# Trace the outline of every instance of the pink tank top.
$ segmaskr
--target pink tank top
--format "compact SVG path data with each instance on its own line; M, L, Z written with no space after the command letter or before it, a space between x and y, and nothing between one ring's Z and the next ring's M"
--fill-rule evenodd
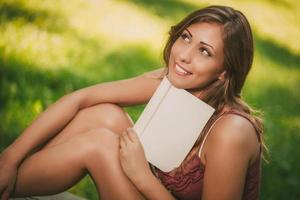
M192 150L183 163L177 168L169 172L163 172L156 168L152 166L152 170L154 174L158 177L161 182L171 193L176 199L185 200L197 200L201 199L202 193L205 168L198 154L198 151ZM261 171L261 159L260 157L248 168L247 172L244 190L243 193L243 200L252 200L259 199L259 194ZM216 118L215 123L219 118L225 114L236 114L245 118L251 122L256 129L255 125L249 116L240 112L231 110L223 113ZM206 141L204 139L202 143ZM210 132L208 130L207 134Z

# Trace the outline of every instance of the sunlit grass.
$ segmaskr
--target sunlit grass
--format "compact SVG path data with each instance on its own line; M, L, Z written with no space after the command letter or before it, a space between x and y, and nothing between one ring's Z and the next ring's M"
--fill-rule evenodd
M73 41L64 35L55 33L49 33L48 31L42 30L31 24L27 24L21 20L17 20L10 23L8 23L2 28L1 33L2 37L1 48L5 47L4 56L8 56L13 55L24 62L32 64L36 66L40 66L44 68L56 68L61 67L68 66L70 61L69 55L71 54L71 49L80 46L75 44L73 39Z
M110 1L99 1L73 2L72 10L61 3L55 3L48 7L47 1L43 1L42 7L35 1L29 1L22 7L30 8L36 4L43 8L45 12L50 12L55 8L59 8L54 12L68 13L67 19L56 19L52 22L60 25L57 30L49 31L48 28L52 26L38 23L38 19L31 23L20 17L7 22L1 26L0 32L1 36L0 43L1 47L5 49L4 56L12 55L24 62L28 62L34 66L46 68L53 68L70 67L75 66L79 63L86 65L90 65L89 58L93 57L102 56L114 51L122 46L129 45L143 45L155 53L158 58L166 36L167 28L166 23L158 18L141 11L134 5L123 3L117 3ZM89 46L89 41L99 48L91 52L91 46ZM36 9L31 12L42 12ZM58 20L66 24L56 22ZM62 18L65 16L60 14Z
M264 86L264 85L276 83L277 84L281 86L284 86L288 88L296 88L299 83L300 79L299 78L300 69L298 68L294 68L289 66L281 67L279 66L271 60L262 58L261 56L257 55L254 60L253 68L250 73L248 79L248 81L250 81L258 85Z
M101 1L93 1L92 3L88 4L85 10L81 9L72 16L70 24L78 30L82 35L97 36L104 37L110 45L118 45L140 43L156 51L162 47L162 43L168 29L165 22L158 17L143 11L133 4L123 3L125 2Z

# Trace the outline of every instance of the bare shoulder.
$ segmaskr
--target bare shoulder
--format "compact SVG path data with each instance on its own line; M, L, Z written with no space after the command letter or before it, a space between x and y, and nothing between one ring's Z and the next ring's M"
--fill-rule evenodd
M204 152L204 159L205 169L203 193L203 199L211 199L209 198L218 199L241 199L242 196L247 174L249 167L255 160L259 154L258 142L255 130L251 123L243 117L235 114L226 114L221 117L212 128L205 143ZM218 192L216 194L216 188L218 188Z
M227 114L222 117L217 122L212 129L209 135L207 143L208 149L225 148L222 150L228 151L228 153L234 153L238 152L242 155L246 156L251 160L255 159L259 152L259 143L256 131L251 122L243 117L235 114Z
M252 138L256 138L256 133L254 128L250 121L243 117L235 114L226 114L218 121L212 131L218 133L216 134L212 134L218 136L224 139L228 138L229 139L238 142L245 142Z

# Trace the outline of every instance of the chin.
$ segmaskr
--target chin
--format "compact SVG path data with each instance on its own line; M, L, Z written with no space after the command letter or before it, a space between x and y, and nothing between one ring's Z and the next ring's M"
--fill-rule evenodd
M168 79L173 86L179 89L186 89L187 87L184 80L181 80L173 76L171 75L173 74L168 74Z

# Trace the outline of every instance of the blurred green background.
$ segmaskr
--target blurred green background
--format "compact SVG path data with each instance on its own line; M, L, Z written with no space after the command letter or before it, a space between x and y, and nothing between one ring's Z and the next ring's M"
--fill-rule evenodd
M211 4L209 0L198 1L186 0L177 1L147 0L121 0L117 1L99 0L42 0L1 0L0 5L0 144L0 151L8 146L37 115L61 96L77 89L97 83L131 77L163 66L162 59L162 50L166 40L169 27L175 23L191 11ZM244 12L248 18L254 31L256 48L254 65L244 89L243 97L253 106L263 111L266 131L265 138L270 150L269 164L264 163L261 193L261 199L300 199L300 132L300 38L300 2L295 0L283 0L223 1L219 0L213 3L232 6ZM97 199L97 193L91 179L87 177L69 191L88 199ZM143 105L126 109L135 121L142 110Z

